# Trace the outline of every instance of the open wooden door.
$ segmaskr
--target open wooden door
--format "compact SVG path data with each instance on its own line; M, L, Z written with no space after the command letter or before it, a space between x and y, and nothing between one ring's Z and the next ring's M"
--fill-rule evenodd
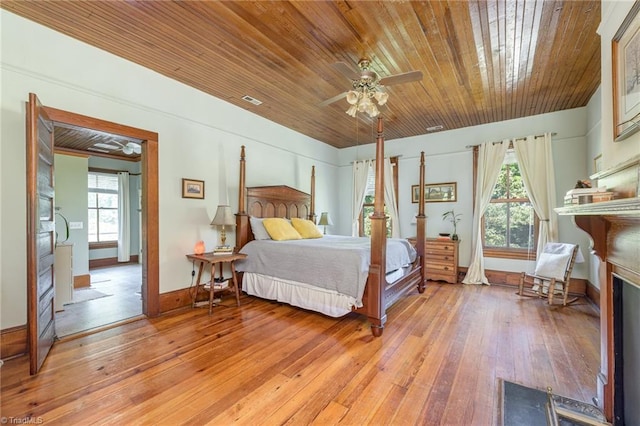
M55 320L54 297L55 293L54 270L55 231L54 190L54 146L53 125L35 94L30 93L27 111L27 225L27 284L28 338L31 374L36 374L42 365L55 339Z

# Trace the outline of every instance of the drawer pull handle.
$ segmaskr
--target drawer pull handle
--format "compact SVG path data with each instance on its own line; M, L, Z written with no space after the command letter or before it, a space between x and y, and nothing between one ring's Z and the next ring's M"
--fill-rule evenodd
M444 256L444 260L449 260L449 257L448 256Z
M445 266L444 269L445 270L449 270L449 267Z

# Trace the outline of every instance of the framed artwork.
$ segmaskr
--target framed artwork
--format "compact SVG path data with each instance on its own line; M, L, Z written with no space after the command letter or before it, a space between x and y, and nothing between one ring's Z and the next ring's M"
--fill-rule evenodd
M204 181L200 180L182 178L182 198L204 199Z
M453 181L448 183L425 184L425 202L453 202L457 201L457 184ZM412 203L419 203L419 185L412 185L411 189L412 191Z
M602 154L600 154L593 158L594 169L594 173L598 173L602 171Z
M640 2L636 1L612 40L612 61L613 95L614 140L617 142L625 139L639 130L640 108L640 69L637 65L640 61L640 19L638 19L638 11L640 7Z

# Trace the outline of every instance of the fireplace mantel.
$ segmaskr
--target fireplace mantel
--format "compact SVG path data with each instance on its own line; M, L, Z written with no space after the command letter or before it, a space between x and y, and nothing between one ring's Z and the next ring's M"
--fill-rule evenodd
M592 248L597 256L604 262L611 257L607 250L608 233L614 228L617 240L622 236L617 235L622 230L626 230L623 234L627 233L637 227L640 220L640 197L624 199L559 208L554 210L560 215L568 215L573 216L575 225L586 232L591 238ZM624 251L633 251L634 247L631 241L620 241L621 244L625 244ZM623 259L629 256L625 256L617 261L618 266L624 267L629 263ZM640 258L638 251L640 247L636 245L634 259ZM638 269L637 263L628 265L632 269Z
M614 303L613 288L615 274L633 284L640 285L640 199L638 190L640 177L640 158L635 158L614 168L590 177L601 186L606 186L608 190L615 192L619 198L611 201L570 206L555 209L558 215L572 216L576 226L585 231L591 237L591 247L601 262L599 270L600 296L601 349L601 368L597 378L598 386L598 402L610 422L616 423L615 419L620 413L615 413L616 369L614 339Z

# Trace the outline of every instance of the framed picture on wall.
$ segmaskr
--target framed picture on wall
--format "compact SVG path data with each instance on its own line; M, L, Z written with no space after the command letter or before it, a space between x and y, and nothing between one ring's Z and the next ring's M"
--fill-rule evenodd
M640 6L640 1L635 3L612 40L612 66L613 88L613 126L614 138L615 142L623 140L639 130L640 110L640 70L637 65L640 61L640 20L638 13Z
M182 198L204 199L204 181L200 180L182 178Z
M450 182L448 183L425 184L425 202L453 202L457 201L457 186L456 182ZM412 203L419 203L419 185L412 185Z
M602 171L602 154L600 154L595 157L594 158L593 162L594 166L594 170L593 173L598 173Z

